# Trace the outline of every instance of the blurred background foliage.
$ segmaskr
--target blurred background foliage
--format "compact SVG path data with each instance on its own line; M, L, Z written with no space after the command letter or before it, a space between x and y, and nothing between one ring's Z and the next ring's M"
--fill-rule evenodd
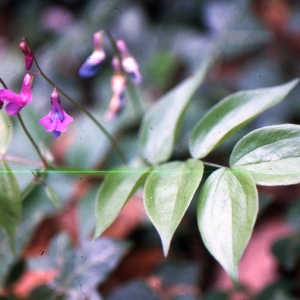
M37 1L0 0L0 76L12 90L18 91L24 74L24 60L17 46L23 36L27 37L43 70L58 86L93 113L115 137L128 159L134 159L138 154L137 134L142 114L136 114L127 94L126 108L114 123L106 122L103 117L111 97L110 80L112 73L109 60L104 65L98 75L91 79L81 79L77 74L79 68L92 49L92 34L102 28L107 28L115 39L123 39L138 62L144 80L138 91L144 111L161 96L181 81L195 72L204 56L210 53L219 54L205 83L198 91L187 112L181 135L176 145L172 159L180 160L188 157L187 142L192 127L210 107L229 94L238 90L265 87L281 84L300 75L300 6L297 0L115 0L85 0ZM25 191L22 218L16 237L17 258L12 256L6 236L0 230L0 277L3 299L169 299L175 300L276 299L292 300L300 298L300 206L300 186L260 188L261 212L252 238L241 263L240 276L242 288L236 291L223 271L204 248L196 225L195 202L191 205L175 234L168 259L163 258L159 237L154 228L147 219L143 209L141 193L137 193L127 204L117 219L98 241L93 244L89 242L95 223L94 211L95 194L103 178L81 174L52 174L42 179L43 185L33 182L33 173L16 174L21 190ZM37 121L50 110L49 100L52 89L40 76L35 76L32 104L21 111L28 128L43 150L57 164L65 168L107 169L122 163L105 137L94 124L62 97L63 108L75 118L67 132L56 140ZM264 113L208 156L207 161L228 165L229 153L237 140L249 131L262 126L283 123L300 124L299 84L282 103ZM38 161L38 157L17 122L12 119L14 127L13 138L7 155ZM38 166L9 162L10 167L15 170L35 170ZM114 54L106 40L105 47L109 58ZM66 231L68 236L61 235L60 231Z

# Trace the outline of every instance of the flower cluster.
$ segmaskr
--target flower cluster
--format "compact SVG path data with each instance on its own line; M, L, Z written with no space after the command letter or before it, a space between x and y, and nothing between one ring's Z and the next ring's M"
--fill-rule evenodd
M142 79L137 62L130 53L124 41L120 40L115 42L109 35L116 52L112 60L112 65L114 72L111 81L111 88L113 93L106 116L107 120L113 120L123 108L125 103L125 95L127 80L125 72L129 74L129 76L133 83L138 84L142 81ZM4 108L7 113L12 116L18 115L21 109L32 102L32 90L34 79L34 74L27 73L24 77L20 93L16 93L2 85L6 88L0 89L0 109L7 103ZM54 91L51 95L51 111L44 117L39 120L39 123L43 125L47 131L52 131L55 138L59 137L61 132L67 131L67 126L74 120L61 107L60 97L58 92L58 88L54 87ZM103 30L93 34L93 39L94 49L91 55L88 57L79 70L79 76L88 78L94 76L98 71L106 56L103 45L103 37L104 31ZM31 70L34 61L40 73L42 72L37 64L31 48L26 39L22 38L19 47L24 54L26 70Z
M32 88L34 79L34 75L27 73L24 77L21 90L19 94L18 94L13 91L6 88L0 90L0 109L3 109L4 102L8 102L5 107L6 112L11 116L15 116L19 114L20 110L32 101ZM53 131L53 135L56 139L60 134L60 132L66 131L68 124L73 121L73 118L66 113L62 108L60 102L60 98L58 93L55 86L54 90L51 96L51 110L49 114L42 118L38 121L44 126L47 131ZM33 53L31 49L24 37L19 45L19 46L25 57L25 64L27 70L31 69L34 58Z
M115 44L118 53L115 54L112 61L112 65L114 73L111 79L111 87L113 94L109 105L109 109L105 115L106 119L110 120L114 120L120 112L124 106L125 102L126 81L127 79L123 72L128 73L133 83L137 84L141 83L142 79L137 62L134 58L130 53L127 46L123 40L119 40L115 42ZM95 33L93 37L94 50L92 54L87 58L79 70L79 76L87 78L93 77L97 73L100 68L102 63L106 57L103 45L103 37L104 31L100 31Z

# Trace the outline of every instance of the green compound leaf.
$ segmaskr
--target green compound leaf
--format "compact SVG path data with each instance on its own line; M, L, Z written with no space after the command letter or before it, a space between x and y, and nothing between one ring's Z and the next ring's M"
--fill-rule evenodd
M270 88L242 91L229 95L208 111L206 114L195 127L191 137L189 147L191 155L195 158L203 158L221 143L238 130L268 108L277 104L284 99L287 95L295 86L300 80L296 79L294 80L282 85Z
M256 184L265 185L287 185L300 183L300 125L285 124L283 125L269 126L253 131L241 139L234 148L230 158L230 166L237 171L248 172L252 175Z
M122 166L106 176L104 181L99 190L99 192L96 198L96 228L94 236L94 240L100 236L104 231L115 219L121 210L129 199L134 193L138 188L142 186L150 169L140 167L140 168L129 166Z
M157 167L149 176L146 181L144 192L145 209L150 219L158 231L162 241L163 249L165 256L167 255L172 237L191 201L195 192L199 185L203 174L203 165L201 161L192 159L190 159L185 162L171 162Z
M155 165L166 161L171 157L173 150L175 141L181 128L181 124L186 110L196 91L199 87L203 80L209 65L207 60L193 77L187 79L165 95L154 105L148 110L144 117L139 135L140 152L143 158L150 164Z
M12 125L8 118L8 116L2 111L0 111L0 133L1 131L0 140L0 155L3 155L7 152L6 151L11 139Z
M21 215L22 204L20 192L18 184L16 179L14 175L5 161L0 161L0 225L6 232L9 238L12 249L14 252L14 238L17 227L20 221Z
M198 225L204 244L209 251L224 268L235 284L238 282L238 267L240 259L251 235L258 211L258 196L255 184L250 174L235 172L222 168L214 172L205 182L200 192L197 210Z

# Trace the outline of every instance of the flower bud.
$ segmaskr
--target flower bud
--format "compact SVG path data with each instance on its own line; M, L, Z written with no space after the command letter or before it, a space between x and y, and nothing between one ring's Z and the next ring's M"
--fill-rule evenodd
M30 70L32 66L33 60L33 55L32 51L25 38L22 38L21 43L20 41L19 47L24 54L25 56L25 62L26 70Z

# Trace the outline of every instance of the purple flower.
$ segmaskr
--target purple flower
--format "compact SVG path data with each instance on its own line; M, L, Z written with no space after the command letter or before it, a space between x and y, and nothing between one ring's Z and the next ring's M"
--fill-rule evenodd
M137 84L141 83L142 79L142 77L139 71L139 67L136 61L132 55L130 53L127 47L127 46L123 40L118 40L116 43L117 47L120 52L121 57L122 61L122 66L124 70L125 71L129 74L132 81L136 84ZM119 60L117 56L115 56L112 62L114 69L118 69L120 68L119 64Z
M8 89L1 89L0 92L0 105L1 107L1 101L3 106L3 102L8 102L8 103L5 107L6 112L10 115L14 116L18 114L21 109L32 101L32 86L34 78L35 77L31 74L26 74L23 80L21 92L17 94L12 91Z
M114 75L112 76L111 81L111 86L113 93L113 95L109 105L109 110L106 112L105 117L108 120L114 120L116 117L120 112L124 106L125 104L125 98L126 82L126 78L122 75L120 71L116 71Z
M94 49L93 53L89 56L80 68L79 71L79 76L86 78L89 78L94 76L98 71L100 69L101 63L105 58L105 53L103 47L103 41L102 34L103 36L103 31L99 31L94 34L93 39Z
M19 47L24 54L25 56L25 62L26 70L30 70L32 66L33 60L33 55L32 51L25 38L22 38L21 43L20 41Z
M60 133L66 131L67 129L68 124L73 121L73 118L66 113L62 108L60 103L60 97L55 87L53 92L51 95L51 110L48 115L47 115L39 120L39 123L43 125L45 127L46 131L53 131L53 135L55 139L60 136Z

